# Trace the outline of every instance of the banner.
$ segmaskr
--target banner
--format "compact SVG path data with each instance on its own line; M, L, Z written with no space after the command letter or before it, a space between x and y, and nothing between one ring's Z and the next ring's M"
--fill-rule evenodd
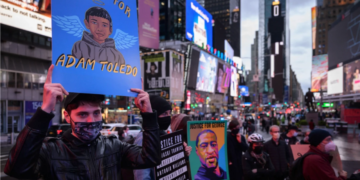
M360 60L355 60L357 61L354 61L345 65L344 66L344 73L345 77L344 93L355 93L360 91Z
M183 144L184 140L182 138L182 131L177 131L166 135L160 136L161 152L161 164L155 167L156 180L189 180L189 172L186 161L185 156L185 150Z
M144 60L144 72L145 70L144 77L144 90L148 92L151 95L157 95L162 97L166 99L170 99L170 74L169 69L170 62L169 51L159 51L161 52L151 53L145 54L141 56L141 59Z
M306 144L308 145L290 145L294 159L295 161L298 158L302 156L309 151L310 147L310 145Z
M323 55L313 56L312 61L312 76L311 74L312 82L312 86L311 91L313 92L317 92L321 90L323 91L327 91L327 89L328 81L327 83L328 77L328 55L326 54Z
M229 179L228 169L227 148L227 131L226 122L222 121L188 121L188 145L192 147L192 151L189 158L190 162L191 175L193 180L212 179Z
M131 92L129 88L136 88L141 89L141 73L139 51L137 13L136 1L131 0L117 1L104 1L63 0L59 1L53 1L52 11L53 45L52 55L55 68L53 74L53 83L61 83L67 91L80 93L103 94L127 96L136 96L136 93ZM66 5L66 10L63 9Z
M158 49L159 47L159 10L159 0L140 0L138 2L139 24L139 42L140 46L149 48Z
M231 81L230 96L235 97L239 96L238 95L238 89L239 77L239 73L238 75L236 67L231 66Z
M220 60L218 64L217 76L217 80L215 92L218 93L222 93L222 94L226 93L230 85L231 77L231 71L230 67L225 64L221 63L220 64Z
M171 56L170 59L171 59L170 64L171 79L170 84L170 92L171 90L170 96L170 100L173 101L183 101L184 99L184 62L184 55L180 54L170 51Z

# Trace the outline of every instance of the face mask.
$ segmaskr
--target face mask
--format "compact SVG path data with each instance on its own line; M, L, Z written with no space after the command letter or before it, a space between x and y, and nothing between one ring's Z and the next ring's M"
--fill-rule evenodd
M253 153L260 154L261 154L263 149L263 146L256 146L253 151L255 152Z
M100 132L102 128L102 121L97 121L99 122L73 122L73 133L75 133L79 139L85 142L88 142L93 140L97 137Z
M296 132L294 132L293 135L295 137L299 134Z
M325 152L327 152L327 153L331 151L335 151L336 149L336 145L332 142L331 142L325 145Z
M169 126L171 122L171 117L169 116L166 117L158 118L158 122L160 130L167 130L167 129Z
M239 133L239 129L237 127L236 129L232 129L231 132L234 136L235 135Z
M304 141L308 141L309 137L307 135L304 139Z

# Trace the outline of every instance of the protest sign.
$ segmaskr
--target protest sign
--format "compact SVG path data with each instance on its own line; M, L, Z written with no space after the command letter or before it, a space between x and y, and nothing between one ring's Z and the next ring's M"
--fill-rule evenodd
M113 95L134 96L137 94L130 92L130 88L136 88L141 89L141 74L138 35L137 12L136 1L130 0L116 1L93 0L95 1L71 0L52 1L52 25L53 31L52 38L52 62L55 66L52 79L53 83L61 83L67 91L81 93L106 94Z
M185 148L184 150L182 135L181 136L182 131L177 131L170 134L164 135L160 137L161 151L161 164L155 167L156 180L189 180L188 169L186 162L185 155Z
M227 149L226 134L226 122L222 121L189 121L187 125L188 131L188 145L192 147L192 151L189 158L190 162L191 175L193 180L210 179L229 179L228 168Z
M290 145L291 147L292 153L294 157L294 161L295 160L298 158L302 156L309 151L310 147L310 145L304 145L298 144L300 145Z

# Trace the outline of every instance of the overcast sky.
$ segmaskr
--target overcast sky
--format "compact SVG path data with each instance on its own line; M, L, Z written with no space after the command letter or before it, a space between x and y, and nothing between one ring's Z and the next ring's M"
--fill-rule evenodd
M313 7L317 4L315 0L288 0L290 3L290 40L290 63L293 69L304 92L304 94L311 85L310 75L311 71L312 52L311 37L311 7ZM259 29L259 0L241 0L241 53L242 59L247 69L251 69L251 63L249 58L251 57L251 44L253 44L255 36L255 32Z

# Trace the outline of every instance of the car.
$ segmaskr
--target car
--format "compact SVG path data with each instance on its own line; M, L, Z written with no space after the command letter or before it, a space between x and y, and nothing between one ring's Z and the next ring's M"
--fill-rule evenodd
M108 136L112 134L117 135L115 136L119 135L117 133L115 134L112 132L111 133L111 129L113 129L113 127L118 126L123 127L127 125L123 123L109 123L107 124L103 124L102 126L102 130L100 131L101 135L106 136Z
M46 136L49 137L61 137L63 133L69 129L71 129L71 128L70 124L66 123L62 124L52 125L48 130Z

